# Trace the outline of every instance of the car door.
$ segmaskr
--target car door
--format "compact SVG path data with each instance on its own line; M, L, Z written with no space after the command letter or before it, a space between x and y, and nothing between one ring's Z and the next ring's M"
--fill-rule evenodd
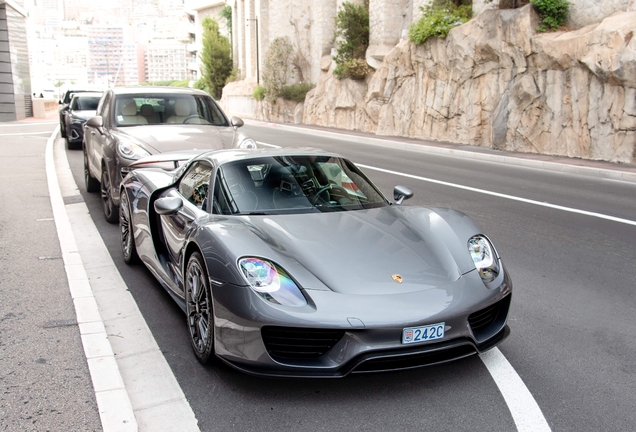
M183 201L183 207L177 212L173 214L160 216L161 226L164 241L168 254L164 267L181 291L183 285L179 270L188 235L197 219L208 214L208 193L212 171L212 166L204 161L197 161L188 169L177 185L163 193L161 197L180 197Z
M108 91L101 99L97 108L96 115L102 117L103 126L101 131L93 127L86 127L84 140L86 145L86 150L89 162L89 167L94 177L101 180L101 171L102 149L105 134L109 127L109 118L110 120L109 110L111 105L112 94Z

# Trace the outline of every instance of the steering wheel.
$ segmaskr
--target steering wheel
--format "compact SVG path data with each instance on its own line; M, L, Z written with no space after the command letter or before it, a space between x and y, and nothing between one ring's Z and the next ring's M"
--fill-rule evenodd
M327 185L322 187L316 192L314 196L310 201L312 205L315 205L318 200L320 197L320 195L329 190L333 191L334 192L340 192L339 196L340 195L345 198L349 196L349 193L343 187L336 185L332 183L327 184Z
M189 120L194 119L198 119L203 121L204 123L202 124L211 124L206 119L196 114L192 115L191 115L185 118L182 123L184 124L188 124Z

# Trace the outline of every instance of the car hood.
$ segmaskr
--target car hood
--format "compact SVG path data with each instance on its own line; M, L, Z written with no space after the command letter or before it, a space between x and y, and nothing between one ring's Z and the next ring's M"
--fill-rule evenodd
M402 208L387 207L379 209L314 214L243 217L241 222L251 235L245 234L244 229L232 229L230 243L234 256L255 256L270 259L282 267L305 289L328 289L339 293L376 295L381 294L393 294L426 290L446 285L458 280L462 274L475 268L468 253L466 242L460 238L468 233L459 233L454 230L448 220L432 209L416 208L410 212ZM458 213L449 218L464 216ZM472 233L477 228L469 228Z
M220 127L205 125L165 125L150 125L121 127L117 129L117 135L123 138L131 137L137 142L141 144L152 154L174 151L196 149L221 149L233 147L235 130L230 127Z

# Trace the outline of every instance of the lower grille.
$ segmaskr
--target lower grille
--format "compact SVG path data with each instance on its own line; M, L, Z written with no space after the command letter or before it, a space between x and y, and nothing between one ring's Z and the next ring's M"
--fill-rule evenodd
M395 355L395 353L388 353L387 357L371 359L363 362L353 370L353 373L378 372L407 369L442 363L470 356L477 353L475 347L471 344L467 343L463 345L445 347L442 349L402 355Z
M501 300L479 311L475 312L468 317L468 321L473 333L477 340L482 340L492 336L500 330L504 325L509 308L511 296L510 294Z
M265 346L270 356L276 360L300 360L317 359L329 351L343 336L345 332L340 330L332 330L300 328L278 327L266 326L261 329L261 332Z

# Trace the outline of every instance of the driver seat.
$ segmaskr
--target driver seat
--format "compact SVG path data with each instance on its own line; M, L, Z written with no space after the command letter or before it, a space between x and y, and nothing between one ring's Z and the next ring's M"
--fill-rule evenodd
M167 123L183 123L186 119L192 115L191 107L189 101L185 99L177 99L175 102L174 111L175 115L171 116L167 119Z

